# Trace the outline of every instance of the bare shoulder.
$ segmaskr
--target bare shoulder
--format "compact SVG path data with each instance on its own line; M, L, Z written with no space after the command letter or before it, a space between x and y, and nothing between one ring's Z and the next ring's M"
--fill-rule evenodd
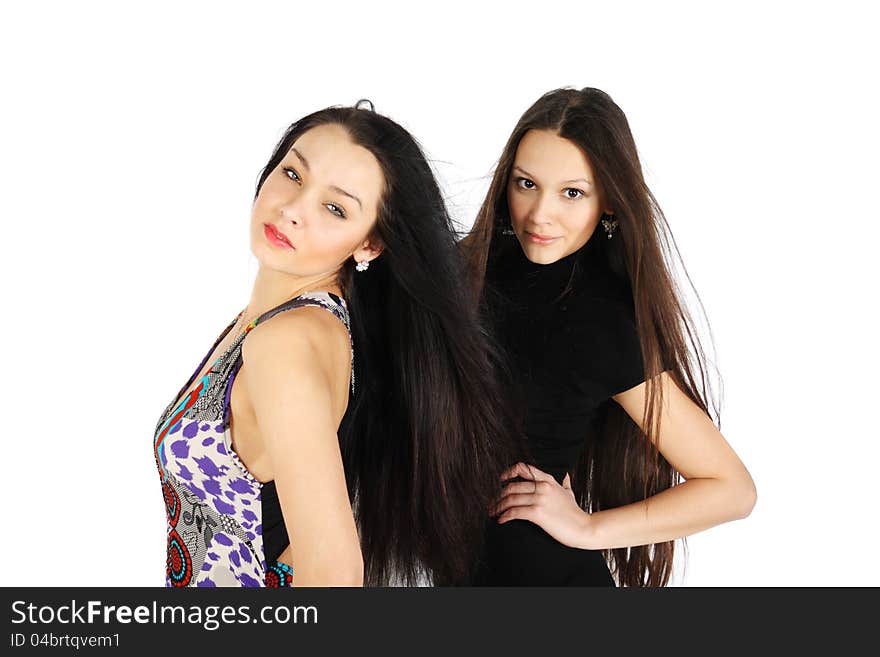
M346 328L342 322L324 307L305 306L283 312L258 325L250 331L242 346L242 358L251 370L267 371L280 367L287 369L292 366L301 374L305 369L314 375L322 374L334 380L347 378L350 359L350 339Z

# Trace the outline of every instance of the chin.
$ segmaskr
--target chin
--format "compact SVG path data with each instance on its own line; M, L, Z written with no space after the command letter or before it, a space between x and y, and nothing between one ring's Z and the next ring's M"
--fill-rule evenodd
M284 271L290 264L283 262L271 248L264 244L252 245L251 252L257 261L260 267L270 270Z
M562 258L562 251L556 249L550 250L543 247L536 247L532 245L528 245L523 250L524 254L528 260L536 264L545 265L554 263Z
M272 258L266 257L269 255L263 245L257 244L252 243L251 248L251 252L261 266L265 266L268 265Z

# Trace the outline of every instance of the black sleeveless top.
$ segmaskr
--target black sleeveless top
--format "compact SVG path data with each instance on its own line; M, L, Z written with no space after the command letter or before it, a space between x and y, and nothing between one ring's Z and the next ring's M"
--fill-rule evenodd
M530 462L561 481L573 469L585 445L588 430L612 401L611 397L644 381L644 368L628 280L613 273L608 261L604 233L597 230L580 250L551 264L541 265L527 260L515 236L496 238L504 241L487 265L485 298L494 332L506 354L510 371L509 384L516 406L522 410ZM564 547L534 523L517 519L500 525L490 519L487 546L476 581L484 585L615 585L600 552Z

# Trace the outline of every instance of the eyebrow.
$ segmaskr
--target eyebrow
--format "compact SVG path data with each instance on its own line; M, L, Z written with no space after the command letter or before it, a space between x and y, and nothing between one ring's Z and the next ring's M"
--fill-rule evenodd
M363 211L363 206L361 201L358 197L335 185L331 185L330 188L335 191L356 201Z
M290 150L298 157L302 164L304 168L308 171L311 169L306 158L293 146Z
M356 201L363 211L363 205L360 199L355 195L335 185L330 185L330 189L331 189L339 193ZM290 150L297 156L306 171L310 170L309 164L306 158L296 148L292 147Z
M580 182L584 182L588 185L593 185L590 181L584 178L579 178L577 179L572 179L564 181L563 180L563 184ZM535 178L535 176L524 169L518 165L514 165L513 169L518 169L522 173L527 176L531 178Z

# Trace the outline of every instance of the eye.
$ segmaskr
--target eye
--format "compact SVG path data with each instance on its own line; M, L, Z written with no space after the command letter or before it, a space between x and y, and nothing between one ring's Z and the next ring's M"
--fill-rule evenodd
M290 179L298 183L301 183L301 179L298 173L293 169L289 167L284 167L283 170L286 176Z
M533 189L536 187L535 183L527 178L519 177L515 179L515 183L520 189L524 189L528 190Z
M570 200L574 200L581 197L585 195L583 191L577 188L566 188L563 192L566 198Z
M324 205L330 212L340 218L345 218L346 216L344 208L332 203L328 203Z

